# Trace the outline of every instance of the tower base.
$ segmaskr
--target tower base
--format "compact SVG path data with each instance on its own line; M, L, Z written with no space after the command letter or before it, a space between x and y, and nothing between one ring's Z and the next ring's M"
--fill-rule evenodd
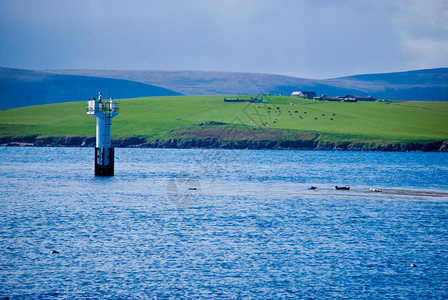
M95 147L95 176L114 176L114 148L103 148Z

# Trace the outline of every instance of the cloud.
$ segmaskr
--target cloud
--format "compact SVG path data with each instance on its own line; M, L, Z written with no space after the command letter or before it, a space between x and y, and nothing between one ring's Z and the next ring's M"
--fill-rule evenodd
M323 0L143 0L122 1L118 0L20 0L0 0L0 65L28 68L91 68L124 69L180 69L238 71L276 73L318 78L361 73L402 70L418 67L440 66L447 65L447 0L378 0L374 1L346 0L335 1Z
M400 2L400 6L396 12L395 30L397 31L401 45L401 52L407 57L409 65L419 68L425 68L443 66L448 66L448 2L444 0L410 0Z

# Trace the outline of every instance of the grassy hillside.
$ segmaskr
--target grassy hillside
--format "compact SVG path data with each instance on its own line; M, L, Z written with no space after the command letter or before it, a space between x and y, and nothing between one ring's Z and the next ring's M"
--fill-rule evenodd
M414 102L394 101L389 104L377 102L344 103L308 100L286 97L264 97L270 104L244 103L225 103L222 96L173 96L171 97L157 97L119 100L120 115L113 119L112 134L115 138L124 137L142 137L147 140L192 139L212 138L230 140L283 140L318 139L322 141L355 142L379 144L386 143L448 141L448 102ZM86 101L65 103L18 108L0 111L0 136L95 136L95 118L85 115Z

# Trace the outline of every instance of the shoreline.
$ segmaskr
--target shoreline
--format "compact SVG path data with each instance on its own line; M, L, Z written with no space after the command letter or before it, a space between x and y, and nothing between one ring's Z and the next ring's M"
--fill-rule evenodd
M391 142L378 145L372 142L366 141L341 141L335 142L316 139L290 140L220 140L216 138L186 139L152 140L148 141L144 138L140 137L124 137L122 138L116 138L112 140L113 147L120 148L155 148L186 149L237 149L241 150L245 149L250 150L316 150L339 151L358 151L413 152L448 152L448 141L422 142ZM95 147L95 137L72 136L73 137L37 136L4 136L0 138L0 146L7 147Z

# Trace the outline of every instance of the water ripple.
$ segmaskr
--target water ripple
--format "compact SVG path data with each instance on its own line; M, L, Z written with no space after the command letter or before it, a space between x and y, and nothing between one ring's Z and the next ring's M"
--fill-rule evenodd
M107 299L140 298L398 298L415 299L448 297L448 183L447 155L438 153L375 153L276 151L223 151L214 154L213 168L203 171L196 161L205 154L200 150L116 149L116 175L112 178L95 178L92 174L92 149L54 148L2 148L0 159L0 238L0 296L15 299L40 298L44 299L103 298ZM176 189L175 197L189 197L188 205L180 205L169 197L168 182L179 174L189 174L192 179ZM219 157L234 155L234 160L220 166ZM351 185L350 191L338 191L333 188L338 184ZM198 182L200 189L190 190L189 185ZM382 192L369 192L372 186L381 188ZM318 186L317 190L307 190L310 185Z

